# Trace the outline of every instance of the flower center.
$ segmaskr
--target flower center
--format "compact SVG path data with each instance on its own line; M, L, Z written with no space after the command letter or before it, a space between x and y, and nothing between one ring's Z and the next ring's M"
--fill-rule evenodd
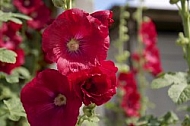
M60 94L58 94L56 98L55 96L54 103L57 107L58 106L66 105L66 97L64 95Z
M67 46L70 52L71 51L77 51L79 48L79 42L77 40L73 39L71 39L67 44Z

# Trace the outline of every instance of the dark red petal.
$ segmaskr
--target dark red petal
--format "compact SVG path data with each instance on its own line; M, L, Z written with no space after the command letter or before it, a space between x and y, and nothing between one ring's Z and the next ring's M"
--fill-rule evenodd
M69 81L68 81L67 77L61 74L56 70L48 69L41 72L31 81L27 84L25 86L22 90L21 93L21 101L27 114L28 120L31 125L32 126L61 126L65 125L70 126L75 126L79 113L79 109L81 105L81 100L77 98L74 92L70 87ZM63 94L66 98L66 105L60 106L56 106L54 103L54 98L59 94Z

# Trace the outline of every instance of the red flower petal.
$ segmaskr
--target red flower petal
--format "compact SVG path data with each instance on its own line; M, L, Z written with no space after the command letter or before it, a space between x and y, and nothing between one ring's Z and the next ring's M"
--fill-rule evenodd
M90 103L94 103L97 105L101 105L111 99L112 97L116 92L116 86L117 88L116 79L116 75L117 69L111 61L105 61L105 62L100 65L101 66L94 67L90 69L80 71L69 74L69 78L72 83L73 87L75 91L82 100L85 105L89 105ZM112 69L107 69L107 68L111 68Z
M77 98L76 99L75 93L71 90L70 85L66 76L64 76L57 71L52 69L48 69L39 73L32 81L25 85L21 92L21 101L27 114L28 120L31 126L64 126L62 125L69 126L75 126L79 113L79 109L81 105L81 101ZM59 106L55 104L55 98L57 98L58 94L64 95L66 99L66 103Z
M102 24L107 25L105 26L110 26L114 21L112 18L113 14L112 11L106 10L102 11L97 11L91 14L91 16L95 17L96 18L102 22Z
M47 55L47 58L52 61L58 63L58 70L63 74L67 74L68 71L73 72L80 70L84 68L88 68L97 64L102 60L106 60L107 52L109 45L108 27L103 26L101 22L87 13L81 10L77 9L71 9L65 11L55 19L53 23L48 27L44 30L43 34L42 47L44 51ZM66 68L65 67L65 66L70 66ZM79 63L81 65L78 67ZM67 63L68 64L63 64L63 63Z

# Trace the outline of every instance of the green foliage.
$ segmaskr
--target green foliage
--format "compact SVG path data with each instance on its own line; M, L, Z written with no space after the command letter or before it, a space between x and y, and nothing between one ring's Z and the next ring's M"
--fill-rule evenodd
M187 115L183 121L182 124L182 126L190 126L190 117Z
M175 124L178 120L178 118L176 114L172 112L167 112L166 114L159 118L157 117L152 116L154 115L148 115L140 118L137 123L136 126L168 126L172 124Z
M17 67L19 68L16 68L12 71L10 75L2 72L0 72L0 77L1 79L5 78L6 81L11 84L16 83L18 83L20 79L29 79L30 78L30 74L28 70L26 68L22 67Z
M189 100L190 98L190 87L188 79L188 77L187 73L181 72L178 72L174 73L167 73L154 80L153 80L152 84L152 88L156 89L165 87L171 85L171 86L168 91L169 98L170 97L173 101L174 102L180 104L185 102Z
M0 61L6 63L15 63L16 62L16 58L17 54L13 51L3 48L0 48Z
M31 18L30 17L23 14L18 13L6 12L0 11L0 22L3 22L12 21L19 24L22 24L22 21L19 19L31 20Z
M19 99L18 98L14 98L14 99L5 100L3 101L6 107L5 109L8 115L8 118L14 121L18 121L20 118L21 117L25 117L26 116L23 108Z

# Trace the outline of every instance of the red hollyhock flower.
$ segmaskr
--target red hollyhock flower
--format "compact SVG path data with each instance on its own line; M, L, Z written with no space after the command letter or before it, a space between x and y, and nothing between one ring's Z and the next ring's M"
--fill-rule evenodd
M123 72L119 73L118 80L118 84L119 82L120 87L124 88L127 87L131 87L135 89L137 89L136 80L135 79L134 72L132 71L128 71L130 72L125 73L127 72Z
M154 76L156 76L162 72L162 68L160 60L160 56L158 48L156 46L149 48L147 48L145 50L145 61L146 59L145 66L144 65L145 69L149 70Z
M91 14L90 15L94 17L95 18L96 18L102 22L102 24L107 25L105 26L110 26L114 21L112 18L113 14L112 11L106 10L104 11L97 11Z
M157 34L155 26L151 19L150 19L147 21L142 22L139 32L139 33L142 38L143 43L147 46L151 46L156 44Z
M134 89L132 92L130 90L130 94L127 90L127 89L126 87L126 92L122 99L121 107L123 108L126 115L126 116L131 117L136 117L140 116L139 109L140 111L140 95L137 90Z
M142 58L145 60L144 65L145 66L143 66L145 70L149 71L153 76L157 76L159 74L163 71L162 68L160 54L158 48L156 46L152 46L150 47L146 47L143 53ZM133 52L132 57L134 60L134 61L138 62L140 61L140 57L139 54L135 53L134 54Z
M3 23L1 27L0 28L0 47L1 47L13 50L18 47L18 46L21 42L22 41L22 37L18 34L18 32L21 28L22 25L14 23L15 22L6 22L8 23Z
M95 18L82 10L76 9L71 9L65 11L57 17L51 25L44 30L43 34L42 43L42 47L44 51L47 55L47 58L52 61L57 63L58 70L63 74L67 74L69 72L75 72L79 70L86 69L87 69L92 66L99 64L100 60L105 60L107 55L107 51L109 46L109 40L108 27L104 25L101 21L96 18Z
M16 59L16 63L12 64L10 63L6 63L0 62L0 71L4 72L8 74L11 74L11 71L16 68L19 67L24 64L25 60L23 59L25 59L24 55L24 51L21 49L15 49L17 50L13 50L17 55Z
M124 110L124 111L128 117L132 117L139 116L140 104L140 95L138 91L136 82L135 77L133 71L130 71L126 73L120 73L118 78L118 82L122 89L123 91L124 89L124 95L122 99L121 106Z
M27 84L25 86L22 90L21 93L21 101L23 105L27 115L28 120L31 126L75 126L79 113L79 109L82 103L75 95L75 93L71 90L70 85L66 76L64 76L57 71L52 69L46 69L38 74L34 79Z
M43 4L43 1L41 0L13 0L13 3L19 11L25 14L28 14L34 11L38 8Z
M49 8L47 8L45 4L42 4L41 6L34 11L29 14L28 14L31 18L32 16L32 20L28 20L27 23L31 28L39 30L45 27L49 22L51 18L51 12Z
M116 93L116 76L117 68L115 67L113 62L109 61L104 61L100 66L94 67L90 69L84 70L80 70L82 71L72 73L68 75L69 78L72 83L72 85L77 94L82 100L85 105L90 105L88 104L94 103L97 105L101 105L105 103L109 100L110 100L112 96Z

